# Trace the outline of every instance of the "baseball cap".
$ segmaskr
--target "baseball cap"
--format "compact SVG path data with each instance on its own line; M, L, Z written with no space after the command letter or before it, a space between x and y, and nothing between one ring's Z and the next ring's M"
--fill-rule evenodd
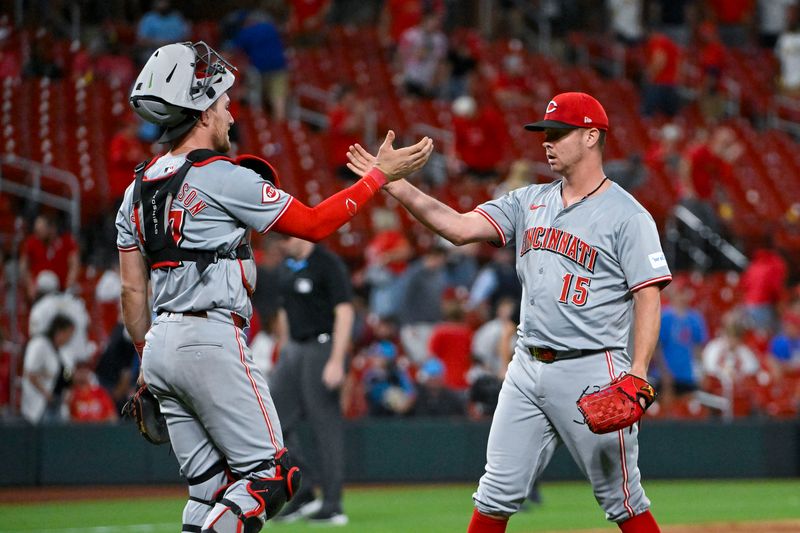
M577 92L569 92L556 95L548 104L544 115L544 119L538 122L525 125L525 129L531 131L542 131L547 128L596 128L602 130L609 130L608 117L602 105L593 97L585 93Z

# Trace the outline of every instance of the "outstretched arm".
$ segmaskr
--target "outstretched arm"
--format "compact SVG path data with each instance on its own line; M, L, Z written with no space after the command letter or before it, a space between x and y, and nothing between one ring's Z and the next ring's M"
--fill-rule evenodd
M414 145L396 150L391 146L395 137L393 131L389 131L370 169L358 175L363 176L356 184L330 197L312 208L294 199L272 228L284 234L315 242L325 238L354 217L372 196L389 181L398 180L421 168L428 161L433 149L433 143L427 136Z
M399 201L414 217L430 229L454 244L461 245L472 242L489 241L494 241L498 239L498 234L494 227L483 215L476 211L461 214L445 204L426 194L405 180L398 180L386 185L385 190ZM373 172L372 167L378 165L377 159L359 145L350 146L348 167L357 174L363 176Z

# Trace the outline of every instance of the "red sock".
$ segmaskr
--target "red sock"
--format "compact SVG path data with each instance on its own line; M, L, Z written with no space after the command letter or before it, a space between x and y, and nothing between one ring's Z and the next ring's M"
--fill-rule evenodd
M660 533L659 527L649 510L648 510L643 513L637 515L625 521L618 523L618 526L623 533Z
M467 533L504 533L508 522L508 518L502 519L494 518L480 513L475 508Z

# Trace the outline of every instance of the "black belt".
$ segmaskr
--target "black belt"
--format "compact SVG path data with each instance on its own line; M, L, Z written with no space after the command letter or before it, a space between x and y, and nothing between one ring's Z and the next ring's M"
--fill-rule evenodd
M546 347L537 347L528 347L528 350L533 357L539 361L546 363L551 363L557 360L570 359L604 352L607 350L603 349L598 350L590 349L560 350L556 350Z
M240 329L244 329L247 323L246 319L237 313L231 312L230 314L234 325ZM189 311L180 313L183 314L181 315L194 317L208 319L208 311ZM166 311L158 314L170 313Z

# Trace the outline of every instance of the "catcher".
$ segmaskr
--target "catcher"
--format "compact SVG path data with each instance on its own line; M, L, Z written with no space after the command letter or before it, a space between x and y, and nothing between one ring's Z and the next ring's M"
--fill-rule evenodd
M229 132L234 120L229 108L235 68L203 42L168 44L153 52L133 86L130 102L136 114L162 128L161 142L167 145L167 152L135 168L133 183L127 188L116 221L119 254L123 321L142 358L142 376L148 387L136 396L130 408L149 440L159 442L166 438L150 392L154 395L168 429L169 441L189 486L189 498L183 512L182 533L258 533L266 520L275 516L299 488L300 475L285 449L280 423L265 380L254 363L244 332L253 310L249 298L255 286L256 267L249 243L249 231L275 231L313 241L322 240L353 217L388 180L397 179L424 166L432 150L432 140L425 139L410 148L392 149L393 132L382 145L375 167L366 177L311 208L280 189L277 175L269 163L253 155L226 156L231 147ZM148 278L152 289L152 309L148 304Z

